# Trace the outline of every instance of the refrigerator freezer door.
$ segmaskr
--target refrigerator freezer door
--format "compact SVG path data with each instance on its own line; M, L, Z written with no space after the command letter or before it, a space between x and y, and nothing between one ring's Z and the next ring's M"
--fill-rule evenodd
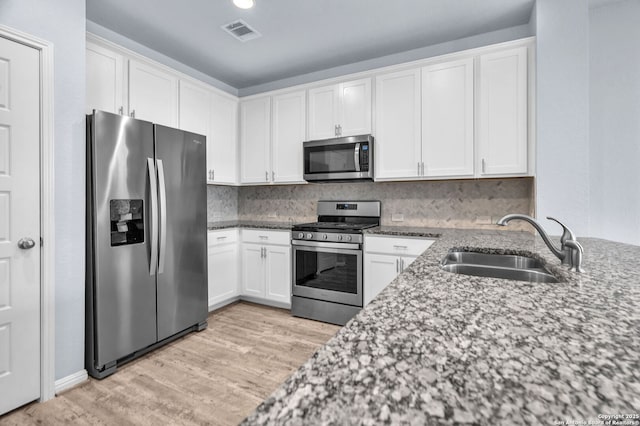
M206 161L206 140L204 136L155 125L156 157L159 179L159 205L167 206L160 209L160 233L159 266L157 277L157 318L158 340L162 340L174 334L206 320L207 314L207 217L207 194L205 177Z
M91 145L91 166L92 204L95 214L92 225L94 258L93 293L94 364L97 369L157 342L156 315L156 277L150 274L151 243L153 239L152 218L153 208L149 194L150 178L155 176L155 170L149 170L148 158L154 159L153 124L105 112L94 112Z

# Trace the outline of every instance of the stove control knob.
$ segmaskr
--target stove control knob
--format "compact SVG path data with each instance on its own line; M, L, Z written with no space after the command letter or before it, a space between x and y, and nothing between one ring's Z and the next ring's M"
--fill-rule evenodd
M323 234L322 238L325 240L329 239L328 238L327 234Z
M300 232L299 234L298 232L298 239L303 239L304 237L304 233Z
M338 241L340 241L344 238L343 237L342 235L338 235L337 237Z
M307 233L306 236L307 239L310 239L314 236L310 233Z
M347 241L351 241L352 239L351 235L347 235L346 237Z

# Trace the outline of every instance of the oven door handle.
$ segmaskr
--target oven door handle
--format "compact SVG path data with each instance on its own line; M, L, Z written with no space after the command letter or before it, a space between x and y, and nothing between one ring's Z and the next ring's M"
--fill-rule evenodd
M310 241L296 240L292 240L292 245L306 247L324 249L332 249L355 250L361 250L360 244L354 243L338 243L324 242Z

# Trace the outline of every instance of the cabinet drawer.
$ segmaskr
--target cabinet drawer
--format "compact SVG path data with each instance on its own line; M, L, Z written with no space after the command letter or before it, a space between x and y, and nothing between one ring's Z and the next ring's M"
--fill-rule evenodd
M415 238L379 237L374 237L366 236L364 246L365 252L372 253L379 253L403 255L418 256L424 252L434 241L433 239Z
M273 244L280 245L290 245L290 231L278 231L258 229L242 229L242 242L245 243Z
M236 243L238 240L238 229L225 229L223 230L208 231L207 237L208 243L208 247L212 247L224 244L232 243Z

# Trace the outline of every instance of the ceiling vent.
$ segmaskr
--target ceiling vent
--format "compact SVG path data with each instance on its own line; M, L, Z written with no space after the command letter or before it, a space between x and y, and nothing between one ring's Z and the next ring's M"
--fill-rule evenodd
M223 25L222 28L231 35L237 39L243 42L257 38L262 36L261 34L251 27L245 22L241 20L236 20L236 21Z

